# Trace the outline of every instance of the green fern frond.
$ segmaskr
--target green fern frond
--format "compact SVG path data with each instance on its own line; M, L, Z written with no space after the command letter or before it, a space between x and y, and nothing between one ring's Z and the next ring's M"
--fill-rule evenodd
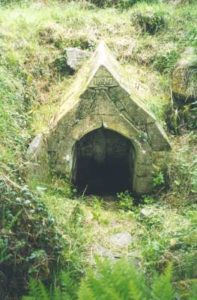
M59 288L55 288L53 293L52 298L54 300L63 300L62 295L62 294Z
M169 264L164 273L158 277L155 278L153 283L152 286L152 298L156 300L173 300L175 297L175 293L171 282L172 280L172 266L173 265Z
M197 280L194 281L196 282L192 284L190 295L189 294L188 300L196 300L197 292Z
M79 300L121 300L175 300L175 293L171 283L172 277L172 266L170 265L168 266L163 274L155 277L153 284L150 286L146 283L144 275L138 272L128 261L120 260L119 262L113 263L109 261L105 261L103 262L97 261L97 266L96 271L89 271L87 275L85 280L83 280L79 291Z
M79 293L79 300L84 300L88 299L97 300L140 300L144 299L150 300L149 294L147 290L143 276L139 275L135 270L131 264L123 260L121 260L113 264L109 261L105 261L103 262L97 261L97 272L90 271L87 275L86 279L82 283Z
M29 288L30 294L29 296L25 296L21 299L24 300L50 300L50 297L48 292L43 283L35 281L36 280L31 280L29 284Z
M78 299L80 300L85 299L91 300L95 300L95 298L92 290L88 285L86 282L82 282L78 295Z
M39 297L38 300L50 300L50 297L48 292L46 288L42 282L39 282L38 287L39 285L39 295L40 299Z

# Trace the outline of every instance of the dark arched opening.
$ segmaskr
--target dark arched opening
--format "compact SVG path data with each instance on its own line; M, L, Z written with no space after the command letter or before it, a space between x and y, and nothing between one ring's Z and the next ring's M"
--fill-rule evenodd
M101 195L106 194L115 194L122 191L128 190L132 190L132 185L134 173L134 160L135 152L133 147L131 141L114 131L102 128L100 128L87 134L76 143L74 154L73 177L73 182L80 192L86 191L89 194L97 194Z

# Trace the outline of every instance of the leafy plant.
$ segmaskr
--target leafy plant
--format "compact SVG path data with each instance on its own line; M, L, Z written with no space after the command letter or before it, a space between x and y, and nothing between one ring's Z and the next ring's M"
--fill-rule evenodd
M178 51L174 50L172 50L168 52L163 54L159 54L155 56L153 63L153 67L158 71L162 73L164 72L167 73L167 72L170 73L173 69L178 59L179 55Z
M33 278L38 278L46 282L52 280L60 267L61 269L62 257L62 251L63 245L61 237L57 230L53 219L48 213L44 205L35 195L31 193L27 186L19 186L11 180L3 176L0 180L0 230L1 234L0 245L0 271L1 277L0 294L2 293L1 289L3 285L5 295L10 297L22 295L27 285L30 276Z
M172 268L169 264L164 273L160 275L156 273L152 280L151 284L147 282L143 274L136 270L130 263L123 260L121 260L118 262L113 264L108 261L101 262L97 262L97 267L95 271L90 270L87 275L87 276L82 282L79 291L79 300L84 300L88 299L97 300L104 299L102 300L114 299L121 300L119 299L136 300L144 299L151 300L149 299L175 300L175 293L174 289L172 285Z
M194 144L196 140L196 136L191 132L190 136L188 136L187 141L188 142L183 145L182 149L177 150L173 157L171 161L169 161L167 173L168 173L169 183L171 187L175 192L187 195L191 195L191 194L195 195L197 190L197 177L196 170L197 162L196 158L192 159L192 156L189 160L188 158L191 150L187 147L188 143L193 143L192 141L192 137L194 137L194 142Z
M126 211L131 210L133 208L134 200L134 199L128 191L123 192L119 193L118 192L117 196L119 200L118 203L119 208Z
M134 23L135 24L141 28L142 32L152 34L150 35L154 35L154 34L167 26L167 21L163 11L154 11L149 9L144 11L139 11L137 10L133 13L132 18L132 20Z
M63 272L62 272L59 277L56 283L56 286L52 286L49 288L42 283L41 281L31 280L29 284L28 293L28 295L22 297L22 300L62 300L66 299L67 300L72 300L76 298L73 295L71 296L68 290L75 287L72 286L72 280L70 280L70 278L69 273Z
M77 299L82 300L90 299L95 300L105 299L132 300L139 300L143 299L152 300L174 300L180 297L178 288L176 291L172 283L172 278L173 272L171 264L168 264L163 273L153 272L153 275L147 280L143 273L138 271L130 262L123 260L113 263L109 260L101 261L97 260L96 268L92 269L92 268L87 272L87 276L83 279L80 285ZM29 296L22 297L22 300L61 300L65 299L72 300L65 290L69 283L67 274L63 273L58 284L53 289L49 289L40 282L33 280L30 282L29 289ZM194 284L184 299L193 300L195 299L196 286Z
M149 195L143 197L143 202L146 204L152 204L156 202L156 200L151 196L147 196Z
M75 299L78 284L81 278L84 274L87 263L86 252L87 254L87 237L84 229L85 219L84 213L81 207L80 203L76 203L74 206L65 223L62 227L63 234L65 238L64 256L65 264L64 274L68 274L67 275L67 280L69 280L69 284L67 283L66 287L66 291L68 295L70 295L71 299ZM64 280L66 279L65 275Z
M100 197L96 196L92 196L88 201L87 203L92 207L92 212L91 210L94 220L98 221L100 223L102 220L102 209L104 204L102 199Z
M154 187L158 187L164 184L165 183L164 174L160 171L154 175L153 179L153 183Z

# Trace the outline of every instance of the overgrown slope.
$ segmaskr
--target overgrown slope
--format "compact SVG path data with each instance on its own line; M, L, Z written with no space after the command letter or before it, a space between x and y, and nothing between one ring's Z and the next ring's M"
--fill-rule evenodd
M132 87L136 91L166 129L172 143L172 151L161 170L155 170L155 193L138 200L141 206L130 205L133 196L126 194L121 195L119 202L108 199L78 197L73 188L66 182L58 178L53 178L50 186L37 182L29 182L34 193L38 194L56 220L58 228L62 235L65 243L64 256L66 269L71 277L69 295L73 300L76 296L73 292L78 284L79 278L84 274L89 258L94 263L93 254L101 254L101 248L105 253L128 257L137 261L139 268L147 274L153 274L155 269L162 271L169 260L173 262L175 270L174 282L185 294L196 276L195 269L196 238L194 227L196 223L197 164L196 153L196 134L194 130L188 130L184 127L179 136L175 135L173 130L169 131L169 110L176 118L176 111L172 111L171 74L178 60L187 47L193 47L195 52L197 47L197 6L194 2L177 5L166 3L161 4L140 2L126 9L114 8L99 9L86 3L48 2L22 2L0 7L0 173L4 183L6 178L10 178L21 186L25 184L26 175L25 170L28 163L25 156L28 145L34 136L48 126L49 120L58 108L63 96L75 78L75 74L70 75L66 66L65 47L77 47L92 52L100 40L104 40L114 53L124 68ZM133 241L129 247L121 250L113 249L108 240L112 234L127 231L133 236ZM142 208L148 209L150 216L143 216ZM0 241L6 225L2 223ZM10 197L14 202L17 195ZM0 265L0 276L2 270Z

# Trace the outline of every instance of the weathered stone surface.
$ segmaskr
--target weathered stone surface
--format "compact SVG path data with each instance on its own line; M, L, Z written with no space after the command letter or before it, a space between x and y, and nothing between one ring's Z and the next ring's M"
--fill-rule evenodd
M137 167L137 175L140 177L144 177L144 176L146 177L152 175L151 173L152 167L151 162L152 164L152 161L148 161L147 164L138 164Z
M27 153L28 163L27 174L27 178L32 178L36 180L47 181L48 178L50 174L49 164L48 157L47 146L45 138L43 134L38 134L31 143L28 149Z
M67 66L69 66L73 71L77 71L85 59L87 59L90 55L90 53L88 51L82 50L78 48L66 48L65 51L66 58L66 62Z
M37 156L38 153L42 150L43 142L43 134L38 134L33 140L30 144L27 151L27 155L30 160Z
M151 192L152 188L153 188L152 177L152 165L150 169L150 174L139 177L137 176L135 180L137 181L135 183L136 191L140 190L140 193L143 194Z
M125 232L121 232L119 233L113 234L110 238L110 240L109 238L110 243L119 248L122 248L127 247L131 244L132 240L132 238L130 234L131 233Z
M140 213L141 217L146 218L152 217L155 213L153 209L151 208L142 208L140 211Z
M90 60L80 71L68 94L66 95L58 113L53 117L45 145L46 156L49 155L49 165L52 170L63 176L68 176L75 184L81 179L80 170L85 168L88 173L89 182L84 183L83 189L88 187L91 183L91 177L99 181L106 182L110 186L114 186L114 193L116 190L116 184L113 178L120 178L117 182L126 177L129 184L129 188L137 193L148 193L152 188L152 176L153 164L152 155L153 151L161 151L170 149L167 137L162 129L157 123L153 114L149 112L139 97L130 91L128 83L124 76L124 73L118 63L105 45L101 43L95 53ZM30 148L38 149L39 139ZM42 151L38 150L38 156L42 156ZM123 168L123 162L127 162ZM112 145L105 145L110 142ZM126 187L123 183L122 188ZM84 160L87 164L84 166Z
M127 252L129 247L133 241L133 239L130 233L126 231L127 232L122 232L116 233L106 238L107 245L104 246L100 244L95 244L92 249L95 255L97 256L106 257L109 259L113 260L121 258L124 254L126 249ZM130 258L132 257L135 262L137 262L137 258L135 257L136 253L131 253L129 254Z
M183 105L191 103L197 100L197 55L195 52L194 48L187 48L178 62L172 76L172 90L174 98L175 101L177 105Z
M162 215L162 211L159 211L161 210L157 207L152 205L153 206L147 206L141 209L140 212L140 217L146 219L150 219L156 217L158 217L159 214L161 216Z
M170 144L168 143L166 143L167 137L164 131L161 127L160 125L155 122L147 125L147 130L148 136L150 140L150 144L151 144L153 150L157 151L168 150L170 149Z
M98 256L103 257L110 259L112 259L112 260L116 258L118 256L111 251L111 250L106 248L101 245L97 244L99 245L94 245L93 249L95 254Z
M127 260L138 268L140 267L141 263L141 257L139 252L132 249L132 251L128 253L127 251L125 254L125 248L128 248L126 247L114 247L113 244L111 248L109 244L108 247L105 247L99 244L96 244L92 246L92 253L94 256L89 258L92 259L94 264L96 259L92 257L96 257L106 258L112 261L114 261L124 257L124 259L129 259Z

